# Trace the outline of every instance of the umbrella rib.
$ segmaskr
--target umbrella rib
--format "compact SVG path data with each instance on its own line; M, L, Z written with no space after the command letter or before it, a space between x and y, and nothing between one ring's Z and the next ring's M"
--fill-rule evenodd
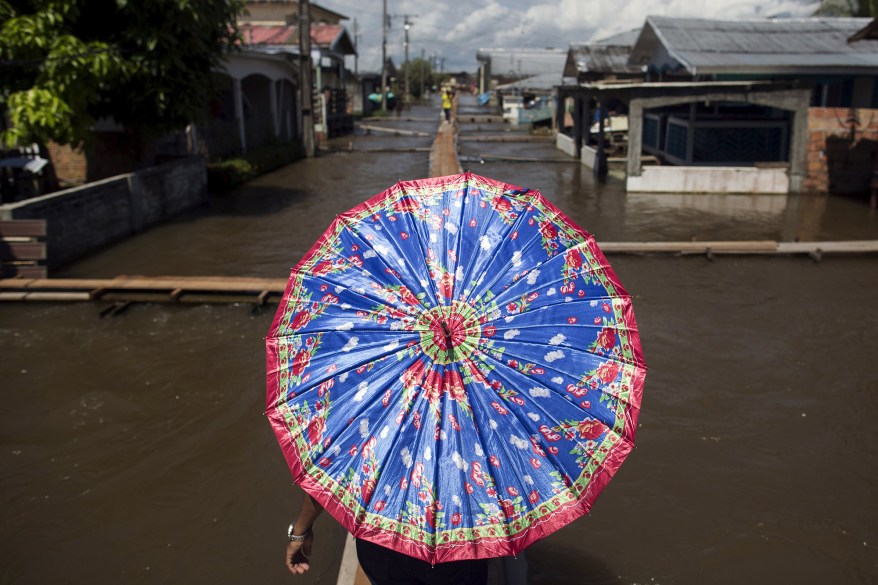
M394 215L406 219L406 223L413 233L417 236L416 240L423 260L427 257L427 248L425 248L425 240L429 241L429 228L425 221L419 219L414 212L398 212ZM421 266L415 266L410 259L399 246L397 238L387 238L388 242L393 246L398 256L406 265L408 269L408 274L420 274L424 271L418 268L426 268L425 264ZM418 193L410 193L402 182L398 182L395 186L399 189L400 197L416 197ZM432 293L431 298L435 298L436 294L435 284L428 277L427 281L430 290L423 292ZM392 212L393 208L388 197L384 203L382 209L385 213ZM392 268L380 254L379 256L386 267ZM402 279L398 279L403 285ZM386 226L381 227L386 230Z
M575 347L571 345L559 345L554 347L568 349L590 355L600 358L634 366L640 367L646 370L646 366L640 361L636 360L630 360L620 356L604 355ZM514 340L507 340L509 343L539 347L547 347L544 342L533 341L513 339ZM542 325L529 325L527 326L520 326L513 328L518 330L527 329L539 329ZM618 331L638 331L635 329L630 329L626 327L613 326L608 328ZM591 325L577 325L580 327L585 327L596 330L599 326ZM498 328L498 332L503 330ZM604 328L604 326L599 327Z
M506 460L511 464L517 461L517 457L511 456L507 442L502 440L497 441L502 447ZM513 413L513 418L518 422L518 426L525 432L528 428L523 419L515 412L518 409L509 409L509 413ZM488 438L479 430L478 435L483 454L490 452L485 441ZM501 487L491 468L490 474L498 493L497 499L499 499L500 490L508 486ZM530 474L529 470L515 469L515 476L521 478ZM489 386L486 390L485 394L491 393L495 397L500 398ZM479 367L477 362L472 363L487 380L485 374ZM491 412L491 407L487 404L483 404L483 408L485 412ZM484 467L489 469L494 466L486 461ZM482 393L478 392L474 392L476 398L481 398ZM529 441L532 435L526 432ZM508 530L508 526L504 524L504 528ZM489 399L483 399L486 403Z
M555 415L549 412L537 401L533 399L532 404L541 411L546 418L557 423L560 422ZM625 405L625 410L632 409L640 410L640 406L633 404L617 395L604 392L600 392L617 399ZM608 429L613 428L603 420L585 409L581 409L583 413L588 413L591 418L597 420ZM518 385L508 376L498 372L498 376L512 384L518 389ZM532 378L526 374L522 373L521 376L529 380L533 379L537 383L541 386L547 386L539 380ZM576 376L572 376L555 368L550 368L551 370L563 375L567 375L576 380ZM562 390L556 393L560 399L566 400L566 396ZM488 354L487 359L503 364ZM554 384L552 388L558 388Z
M646 367L640 364L628 362L588 352L581 352L602 360L619 362L626 366L646 372ZM575 380L581 377L581 375L571 374L551 366L546 365L541 367L561 375L567 376ZM619 395L607 393L602 391L601 394L605 394L620 400L631 407L639 409L639 405L635 405L629 401L622 399ZM479 350L481 355L485 355L486 358L503 366L507 365L492 356L490 352L486 352ZM513 358L521 358L517 354L509 353L508 355ZM526 343L530 345L541 345L528 342L517 342L520 343ZM521 374L528 379L534 379L525 374ZM582 351L575 348L568 348L577 351ZM561 396L565 395L558 392ZM546 385L541 383L542 387ZM506 379L509 377L502 376ZM557 387L555 384L551 386Z
M629 440L623 435L621 435L603 421L595 417L591 417L600 422L605 428L607 434L611 434L616 437L620 441L624 441L625 443L633 446L633 442ZM554 462L555 469L562 470L564 468L558 457L552 454L545 449L543 449L546 458ZM548 412L534 400L534 403L549 421L559 422L556 417L555 417ZM498 372L499 377L511 383L515 383L504 375ZM528 376L522 374L522 376L528 379L532 379ZM603 461L598 461L599 465L603 466ZM593 456L589 453L589 459L591 460ZM639 407L635 407L638 411ZM489 359L492 359L489 355ZM629 404L626 401L625 404ZM578 479L577 477L572 479ZM635 408L633 405L632 408ZM581 471L579 475L581 475Z
M473 293L479 292L470 296L477 297L483 296L483 291L488 290L509 272L508 265L503 267L506 270L496 270L494 277L491 282L487 284L480 282L489 271L488 266L476 280L478 284L476 289ZM536 244L534 243L540 240L539 231L528 240L521 243L520 247L516 248L515 251L520 252L522 256ZM522 213L517 216L514 223L505 231L508 233L515 231L515 228L523 224L525 220L526 214ZM532 190L527 192L532 194L525 205L530 205L535 198L534 191ZM494 250L494 257L500 251Z
M505 235L511 232L524 221L525 214L518 215L511 225L505 223L501 224L506 227ZM468 265L464 271L464 274L471 274L474 269L476 264L480 257L480 254L473 254ZM492 187L492 193L496 196L503 197L507 192L500 187ZM489 224L485 223L485 228L477 239L475 240L481 242L481 237L490 232L488 228ZM487 269L475 280L476 284L487 273ZM460 247L460 238L458 238L458 250ZM501 234L501 242L505 238ZM475 285L474 288L479 285Z
M507 288L495 293L495 299L499 306L505 303L505 298L515 295L521 294L520 288L514 283ZM620 290L610 291L601 283L600 287L607 292L606 297L591 297L586 300L593 300L596 298L630 298L630 295L623 289L619 287ZM541 272L551 269L555 263L564 263L564 255L560 254L556 254L539 267ZM563 276L547 281L541 281L539 290L552 288L565 282ZM592 266L586 271L589 273L603 273L606 278L612 281L606 271L612 269L608 266ZM525 289L525 292L534 292L531 290ZM560 298L564 298L564 295L559 295Z

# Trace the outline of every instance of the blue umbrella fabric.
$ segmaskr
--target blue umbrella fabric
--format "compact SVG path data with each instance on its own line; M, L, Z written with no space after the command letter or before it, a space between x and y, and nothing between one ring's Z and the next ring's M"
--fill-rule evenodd
M400 183L338 217L293 270L267 338L267 413L295 481L354 535L431 563L512 555L586 513L632 449L646 372L631 300L592 237L537 192L469 173Z

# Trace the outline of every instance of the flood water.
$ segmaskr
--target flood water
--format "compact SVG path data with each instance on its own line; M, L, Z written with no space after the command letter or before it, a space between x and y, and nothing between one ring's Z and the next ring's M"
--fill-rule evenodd
M878 579L878 414L878 313L874 306L878 280L876 257L725 257L611 256L610 261L635 301L635 311L649 367L636 448L588 515L527 550L533 584L606 584L875 583ZM303 578L290 578L281 564L286 526L295 514L299 496L262 410L264 405L264 342L274 309L257 311L247 305L179 306L140 304L114 317L100 319L101 304L0 304L0 373L5 407L0 412L0 538L3 548L0 583L335 583L344 531L328 516L318 520L313 570ZM172 222L143 233L67 268L57 276L107 277L122 274L230 275L284 277L336 215L400 180L427 175L428 153L390 151L429 147L431 137L370 135L333 140L337 152L289 165ZM461 143L462 155L486 160L470 171L539 190L600 241L748 239L878 239L878 218L861 202L833 198L662 196L625 193L619 180L595 181L589 170L561 158L550 143ZM436 128L439 105L412 108L411 121L373 122L407 129ZM504 156L563 159L540 163L496 160ZM514 134L505 127L481 124L483 134ZM463 137L478 130L462 123Z

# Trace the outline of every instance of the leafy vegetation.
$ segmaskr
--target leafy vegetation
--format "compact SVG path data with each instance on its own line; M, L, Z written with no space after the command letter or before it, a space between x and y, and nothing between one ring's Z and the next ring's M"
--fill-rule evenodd
M220 64L224 54L233 48L237 39L236 16L243 8L243 0L151 0L142 2L126 0L0 0L0 110L6 110L9 125L0 129L0 140L8 146L33 142L71 144L86 142L97 119L109 118L141 137L159 134L199 120L214 89L211 69Z
M215 194L227 191L260 175L302 158L304 154L298 144L271 146L255 150L241 157L209 163L207 167L208 175L208 191Z

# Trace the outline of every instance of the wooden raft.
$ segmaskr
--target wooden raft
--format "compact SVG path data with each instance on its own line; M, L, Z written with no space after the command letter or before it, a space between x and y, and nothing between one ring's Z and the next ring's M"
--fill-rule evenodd
M121 276L111 279L30 279L22 278L0 279L0 301L79 301L205 303L254 303L260 305L279 302L286 285L287 279L213 277L145 276Z
M0 279L0 301L100 301L118 303L145 302L194 303L250 303L258 305L279 303L288 279L252 278L242 277L120 276L112 279L79 279L13 278ZM829 254L878 254L878 241L800 242L779 242L768 240L762 241L646 242L610 242L598 243L605 254L643 254L706 255L709 259L716 255L807 255L816 261Z

